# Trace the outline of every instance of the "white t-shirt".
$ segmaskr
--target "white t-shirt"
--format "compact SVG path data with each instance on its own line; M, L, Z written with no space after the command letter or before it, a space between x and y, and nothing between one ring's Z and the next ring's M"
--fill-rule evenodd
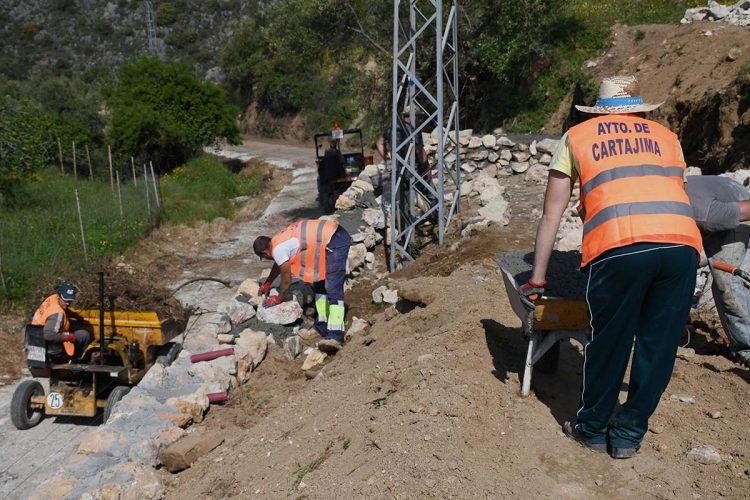
M272 255L275 262L279 266L288 261L297 254L300 248L300 243L299 239L292 237L276 246L273 249Z

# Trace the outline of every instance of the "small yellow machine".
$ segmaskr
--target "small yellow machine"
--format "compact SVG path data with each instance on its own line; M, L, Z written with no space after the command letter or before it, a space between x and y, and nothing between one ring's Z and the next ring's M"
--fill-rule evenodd
M27 363L33 378L49 378L49 390L46 394L39 380L24 380L14 392L11 404L11 420L17 429L28 429L38 424L45 415L94 417L100 408L104 410L103 421L107 420L115 403L130 391L131 387L139 382L154 363L170 364L178 354L181 346L170 341L182 331L181 325L172 319L160 320L155 312L104 311L103 305L97 310L74 310L70 317L72 330L87 329L96 340L92 341L78 359L69 359L64 352L44 341L42 327L27 325L26 332ZM100 304L103 304L103 277L100 273Z

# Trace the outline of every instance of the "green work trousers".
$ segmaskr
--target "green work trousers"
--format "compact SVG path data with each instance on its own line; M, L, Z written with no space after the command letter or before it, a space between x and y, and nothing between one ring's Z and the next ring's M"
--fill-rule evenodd
M688 316L695 284L698 254L693 248L682 245L640 243L605 252L588 266L588 281L586 295L590 316L591 336L585 350L581 400L576 419L576 429L592 443L609 442L612 447L626 448L639 446L648 428L648 422L670 380L681 335ZM632 350L633 358L628 386L627 402L613 415Z

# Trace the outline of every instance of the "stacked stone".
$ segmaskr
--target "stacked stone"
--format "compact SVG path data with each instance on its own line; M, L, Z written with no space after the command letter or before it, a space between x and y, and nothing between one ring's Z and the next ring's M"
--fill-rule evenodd
M722 5L715 1L711 0L706 7L691 8L687 9L681 23L686 24L696 21L701 21L706 20L720 22L736 26L750 26L750 0L741 0L733 5L729 6Z

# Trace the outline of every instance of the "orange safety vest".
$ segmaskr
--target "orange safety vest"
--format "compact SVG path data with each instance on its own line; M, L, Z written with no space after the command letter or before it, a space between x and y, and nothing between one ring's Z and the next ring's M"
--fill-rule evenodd
M326 276L326 247L339 225L334 221L314 219L303 219L292 224L271 239L271 253L277 245L296 237L300 243L298 253L289 259L292 275L309 283L325 280Z
M59 296L56 294L49 296L39 307L32 318L31 325L44 326L49 317L54 314L62 314L63 318L63 322L61 326L60 333L65 332L69 332L70 326L67 314L64 308L59 303Z
M695 248L700 255L702 242L684 186L684 164L676 135L658 123L634 116L613 114L600 116L586 121L569 130L569 144L580 169L580 212L584 222L582 268L607 250L642 242L683 244Z

